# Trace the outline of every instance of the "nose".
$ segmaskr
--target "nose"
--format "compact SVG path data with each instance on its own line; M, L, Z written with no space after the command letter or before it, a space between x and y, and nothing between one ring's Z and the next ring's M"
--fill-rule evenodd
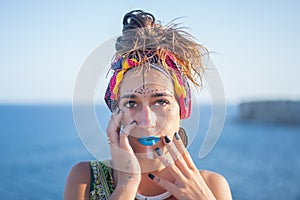
M156 116L155 111L154 113L150 106L146 105L148 106L143 106L143 107L140 113L139 120L139 125L141 128L148 129L155 127L156 121Z

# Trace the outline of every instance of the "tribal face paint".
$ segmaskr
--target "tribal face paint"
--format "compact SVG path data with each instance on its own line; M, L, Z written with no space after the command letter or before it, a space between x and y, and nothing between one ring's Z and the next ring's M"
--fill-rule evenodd
M172 83L174 91L178 100L180 108L180 118L185 119L189 117L191 112L191 96L189 84L186 77L181 70L180 62L176 58L175 56L168 52L167 52L165 60L166 66L167 64L167 69L161 66L162 60L159 59L155 54L151 55L144 55L147 57L146 62L137 60L137 58L130 58L125 56L116 58L111 68L114 72L111 78L105 94L105 101L109 108L113 112L117 105L119 90L122 84L125 74L133 69L139 68L144 67L143 64L150 64L150 68L155 69L165 76ZM143 83L147 82L144 80L149 73L143 70L142 75Z
M122 124L128 124L132 121L136 121L136 127L129 133L130 139L130 143L135 153L145 153L150 160L153 156L153 147L162 145L161 138L165 136L168 133L175 132L179 129L180 119L179 105L174 93L174 87L171 80L159 71L151 68L145 72L145 76L137 76L134 69L127 71L120 87L118 106L123 112Z

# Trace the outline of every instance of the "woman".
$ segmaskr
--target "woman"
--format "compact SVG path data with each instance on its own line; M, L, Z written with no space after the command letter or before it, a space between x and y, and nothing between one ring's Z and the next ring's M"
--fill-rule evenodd
M201 86L201 75L203 71L202 57L208 52L203 46L196 43L189 34L183 31L174 24L164 26L156 22L153 15L140 10L134 10L125 15L123 21L123 31L116 43L117 52L112 67L113 73L105 95L105 100L112 113L106 132L108 136L112 158L111 162L100 162L96 161L79 163L73 167L68 177L64 195L65 199L120 199L124 200L143 199L231 199L230 188L225 178L218 174L208 171L198 170L185 147L187 139L184 131L180 126L180 120L188 118L191 112L191 96L189 82L196 86Z

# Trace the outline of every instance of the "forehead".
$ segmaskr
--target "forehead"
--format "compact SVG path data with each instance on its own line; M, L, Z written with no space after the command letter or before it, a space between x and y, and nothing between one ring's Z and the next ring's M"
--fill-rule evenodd
M131 92L131 93L142 88L148 87L147 88L147 90L152 91L152 90L156 91L161 90L168 90L173 93L174 88L172 83L170 79L168 78L161 72L155 69L151 68L147 69L143 72L136 71L141 69L133 68L135 69L128 70L125 74L120 86L120 94Z

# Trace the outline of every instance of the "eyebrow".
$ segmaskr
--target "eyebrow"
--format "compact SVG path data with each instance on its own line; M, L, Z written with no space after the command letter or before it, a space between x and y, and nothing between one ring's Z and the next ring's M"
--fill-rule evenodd
M120 100L124 98L129 98L136 99L137 97L137 95L133 94L125 94L121 96L120 99Z
M174 96L168 93L162 92L164 93L155 93L150 96L153 97L164 97L165 96L172 97Z
M165 97L163 96L173 97L173 95L168 93L163 92L161 93L155 93L150 96L154 98L159 97ZM137 99L138 97L137 95L133 94L125 94L121 96L120 99L120 100L124 98Z

